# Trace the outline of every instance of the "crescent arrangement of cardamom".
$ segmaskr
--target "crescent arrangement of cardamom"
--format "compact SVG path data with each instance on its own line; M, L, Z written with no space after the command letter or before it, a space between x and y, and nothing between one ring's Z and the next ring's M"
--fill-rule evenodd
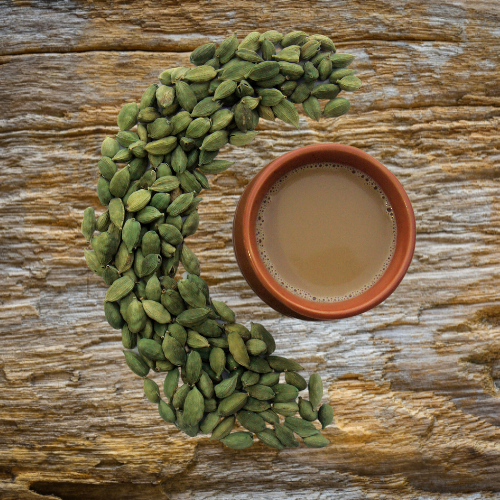
M299 115L295 105L300 103L309 118L338 117L349 111L350 102L338 93L359 90L361 82L348 67L356 56L337 52L331 39L323 35L309 35L299 30L283 35L275 30L251 33L239 43L235 33L220 44L208 43L193 50L190 60L194 67L167 68L143 94L139 103L126 103L117 115L118 134L102 141L97 196L107 209L97 217L92 206L84 210L81 231L91 247L84 250L87 266L109 286L104 301L105 317L112 328L121 330L125 361L133 373L144 379L145 398L157 405L160 417L192 436L207 434L231 448L240 449L251 447L255 437L269 447L279 449L299 447L298 435L307 447L320 448L330 444L313 422L324 428L333 422L333 409L323 401L323 384L318 374L311 375L308 383L298 372L304 369L295 361L274 355L276 344L270 332L259 323L251 323L250 328L236 322L235 314L225 303L212 299L206 282L200 277L200 262L185 241L198 230L200 191L211 188L206 175L221 173L233 164L215 157L226 144L244 146L256 138L259 120L280 120L299 128ZM147 375L152 371L165 373L162 396L158 384ZM186 272L181 279L176 279L180 264ZM309 399L298 396L308 388ZM327 100L322 110L320 100Z

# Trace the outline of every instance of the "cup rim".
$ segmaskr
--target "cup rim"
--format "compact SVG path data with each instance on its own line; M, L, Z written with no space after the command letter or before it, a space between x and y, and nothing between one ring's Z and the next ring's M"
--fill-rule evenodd
M316 320L328 320L348 317L363 313L384 301L397 287L405 275L413 256L416 238L416 229L414 213L409 198L400 182L385 166L366 152L351 146L328 143L305 146L289 152L275 159L260 171L248 185L238 204L233 225L233 240L238 264L246 280L258 295L273 308L292 316ZM377 182L389 200L396 220L397 233L396 246L393 257L387 269L376 283L363 293L347 300L336 302L315 302L299 297L280 285L266 268L260 256L256 235L257 214L263 199L273 184L286 173L303 165L323 162L339 163L361 170Z

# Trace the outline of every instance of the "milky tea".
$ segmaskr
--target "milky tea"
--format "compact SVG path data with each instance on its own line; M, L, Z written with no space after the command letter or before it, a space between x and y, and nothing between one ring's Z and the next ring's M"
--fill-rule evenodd
M290 172L276 182L264 199L258 213L256 234L260 256L265 266L277 282L292 293L308 300L320 302L337 302L347 300L364 292L374 285L388 267L394 252L396 240L396 225L392 208L386 196L378 185L364 173L351 167L333 163L320 163L300 167Z

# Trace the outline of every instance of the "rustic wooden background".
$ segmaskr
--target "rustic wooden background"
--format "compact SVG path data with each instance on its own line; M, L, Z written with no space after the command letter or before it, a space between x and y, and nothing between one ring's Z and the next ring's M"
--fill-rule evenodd
M500 5L497 0L372 0L211 2L204 1L2 0L0 4L0 499L253 499L500 499L500 196ZM213 189L203 195L201 229L191 244L202 260L202 273L216 298L227 300L242 323L260 319L275 335L281 353L320 373L328 390L326 398L335 409L336 421L326 432L333 445L321 450L301 449L278 452L257 444L245 451L232 451L203 437L188 438L160 420L155 407L143 398L141 381L128 371L121 352L120 334L105 323L102 304L106 288L85 266L80 225L83 208L98 205L95 187L100 141L117 131L115 117L123 102L138 98L163 69L187 63L190 51L200 44L220 40L235 30L240 35L275 28L286 32L295 29L332 36L339 50L357 54L355 66L365 85L352 96L352 109L345 117L313 123L301 113L301 131L280 123L261 122L259 138L245 148L226 147L221 157L237 161L232 171L212 177ZM338 142L362 148L385 164L401 180L415 208L418 232L415 256L403 283L384 304L358 317L329 323L307 323L280 316L256 298L242 278L232 251L231 226L236 203L248 181L271 160L295 147L321 142Z

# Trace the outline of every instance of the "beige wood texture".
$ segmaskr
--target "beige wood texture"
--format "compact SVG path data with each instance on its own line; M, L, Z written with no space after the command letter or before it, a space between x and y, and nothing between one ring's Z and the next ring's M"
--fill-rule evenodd
M0 498L8 500L61 499L320 499L500 499L500 211L500 4L495 1L344 1L161 2L0 0L0 277ZM345 117L314 123L301 114L301 131L280 123L260 122L258 139L244 148L226 147L220 157L236 161L232 170L212 177L213 190L204 193L200 228L191 245L202 261L202 276L208 281L214 298L226 300L244 324L260 319L276 336L279 352L320 373L329 392L324 397L335 408L335 424L324 431L333 443L323 450L298 449L276 452L257 444L245 451L232 451L203 437L189 438L161 421L154 406L143 398L141 381L127 370L121 351L120 333L107 326L103 312L104 285L84 265L85 242L79 230L83 208L98 205L95 189L99 145L105 135L116 133L115 117L123 102L137 99L163 69L188 62L190 49L211 40L219 41L235 30L241 35L273 28L285 31L297 29L331 35L340 50L358 55L354 65L365 86L352 96L352 109ZM244 282L234 259L231 237L232 217L240 194L256 172L274 158L296 147L321 142L337 142L360 147L384 163L401 180L415 208L418 230L416 252L407 276L395 293L376 309L357 317L329 323L303 322L280 316L260 301Z

